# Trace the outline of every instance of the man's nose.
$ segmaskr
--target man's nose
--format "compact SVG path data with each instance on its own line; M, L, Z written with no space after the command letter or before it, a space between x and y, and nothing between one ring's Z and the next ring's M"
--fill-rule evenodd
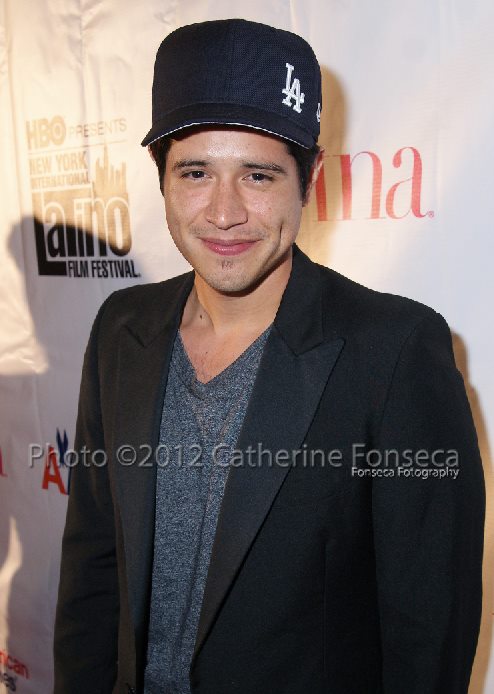
M235 183L223 182L218 181L214 186L208 206L206 210L206 220L220 229L226 230L232 227L246 223L248 219L247 207Z

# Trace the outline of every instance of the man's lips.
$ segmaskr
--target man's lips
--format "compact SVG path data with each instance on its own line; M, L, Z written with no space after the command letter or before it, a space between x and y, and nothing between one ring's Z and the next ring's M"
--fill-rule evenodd
M201 241L212 251L220 255L237 255L246 251L251 248L258 240L252 240L230 239L226 240L210 238L202 238Z

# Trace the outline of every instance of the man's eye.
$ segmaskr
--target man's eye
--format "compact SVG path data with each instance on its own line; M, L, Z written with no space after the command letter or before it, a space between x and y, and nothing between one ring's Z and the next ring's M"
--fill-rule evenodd
M261 172L254 172L250 174L250 175L253 181L258 182L271 181L273 177Z
M201 170L193 170L191 171L185 172L183 175L184 178L199 179L203 178L205 176L205 172Z

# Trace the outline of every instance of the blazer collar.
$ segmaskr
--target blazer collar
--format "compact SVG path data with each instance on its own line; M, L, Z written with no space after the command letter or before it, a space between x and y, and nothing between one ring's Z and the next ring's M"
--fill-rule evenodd
M128 329L142 346L146 347L164 332L178 328L185 303L194 283L194 272L192 271L154 285L157 290L152 294L145 294L137 301L134 311L127 319L126 324Z
M322 280L318 265L313 262L294 244L293 253L292 270L275 319L274 324L288 345L296 355L300 355L321 343L324 338L323 330L322 301Z

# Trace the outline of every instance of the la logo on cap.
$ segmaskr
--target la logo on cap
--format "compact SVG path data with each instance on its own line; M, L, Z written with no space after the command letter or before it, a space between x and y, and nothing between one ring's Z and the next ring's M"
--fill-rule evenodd
M294 78L292 83L291 80L294 66L287 62L286 65L287 70L286 85L284 89L282 89L282 93L286 95L282 102L284 104L288 106L292 106L292 99L294 99L293 110L301 114L301 104L304 103L305 95L300 90L300 83L298 78Z

